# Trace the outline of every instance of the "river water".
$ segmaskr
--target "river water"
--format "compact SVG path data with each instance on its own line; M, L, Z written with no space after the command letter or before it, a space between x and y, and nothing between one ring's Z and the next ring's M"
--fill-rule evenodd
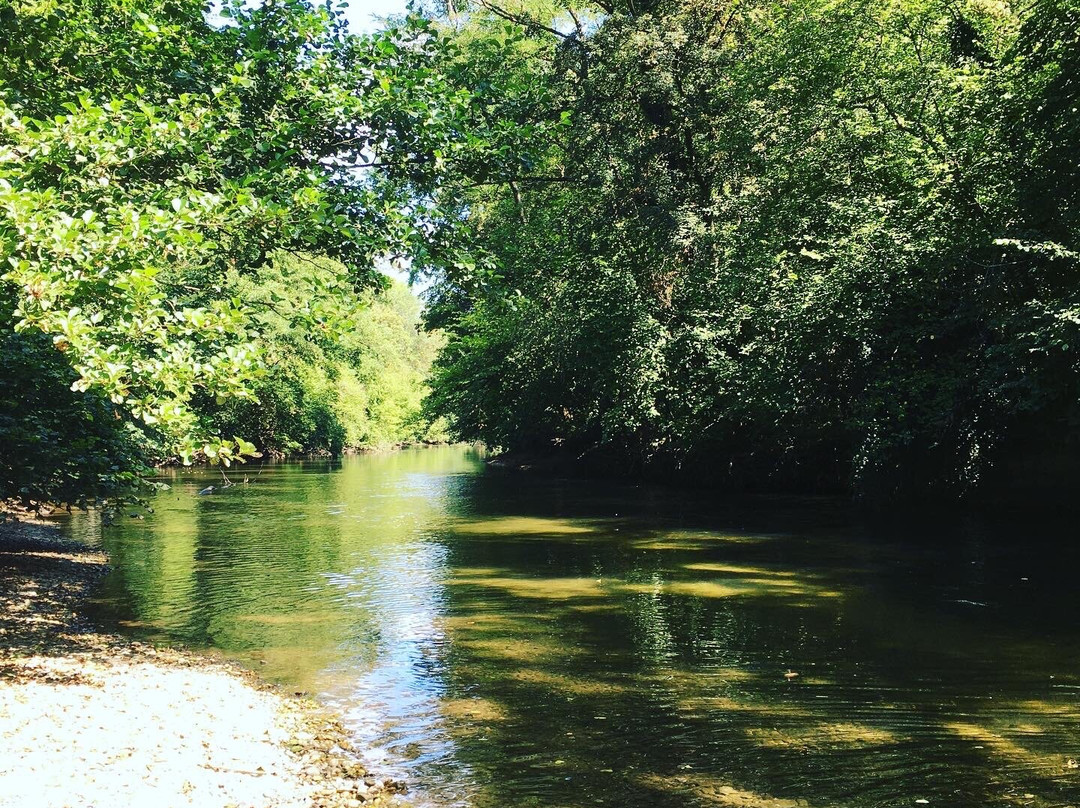
M374 769L407 780L413 805L494 808L622 806L1050 806L1080 805L1080 631L1076 534L1027 522L983 524L928 515L868 527L839 504L781 499L723 506L698 493L537 478L487 469L475 450L447 447L232 471L233 487L198 496L222 476L205 470L175 474L146 516L102 530L90 515L73 517L73 532L104 544L116 567L97 598L104 615L135 636L222 653L295 690L308 692L339 709Z

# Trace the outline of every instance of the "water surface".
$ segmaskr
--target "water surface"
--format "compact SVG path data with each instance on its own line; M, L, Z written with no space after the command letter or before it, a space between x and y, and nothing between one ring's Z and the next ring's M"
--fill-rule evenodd
M600 806L852 806L1063 806L1080 804L1080 625L1074 580L1080 557L1069 534L1029 522L984 524L919 516L899 524L866 526L838 504L784 499L722 506L699 494L529 477L487 470L473 450L450 447L229 472L237 486L198 496L222 475L204 470L175 475L149 515L103 530L86 516L73 519L72 530L103 541L116 566L99 597L106 613L135 635L223 653L296 690L310 692L340 709L375 768L408 780L414 805L506 808Z

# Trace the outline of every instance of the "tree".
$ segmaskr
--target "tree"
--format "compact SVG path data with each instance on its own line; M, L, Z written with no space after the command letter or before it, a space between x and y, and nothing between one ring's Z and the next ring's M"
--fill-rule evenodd
M469 99L437 70L443 41L418 18L368 39L348 35L340 11L299 0L271 0L254 6L235 0L210 13L193 1L97 0L91 3L2 1L0 15L6 35L0 43L0 255L3 259L1 329L17 331L19 346L38 346L37 332L46 335L74 373L69 388L110 402L113 417L153 435L167 454L229 462L255 449L247 440L206 434L190 404L193 396L219 401L247 397L264 371L247 301L230 294L225 277L257 271L276 249L332 257L341 274L331 280L360 290L383 283L373 268L379 256L417 253L417 266L436 258L443 228L423 199L437 179L431 165L464 146L461 113ZM31 496L41 499L67 489L44 485Z
M484 287L461 283L450 273L437 285L432 316L450 332L434 381L433 411L453 417L460 435L512 449L548 446L625 471L732 486L851 491L870 497L957 496L991 489L1015 457L1073 480L1080 468L1057 448L1077 443L1076 280L1078 242L1073 154L1076 145L1075 2L1046 0L1020 12L980 3L760 1L726 6L689 0L562 5L476 3L452 24L466 60L497 86L541 85L512 110L521 120L567 122L524 163L467 191L470 220L494 269ZM525 39L502 69L492 64L488 33L509 24Z

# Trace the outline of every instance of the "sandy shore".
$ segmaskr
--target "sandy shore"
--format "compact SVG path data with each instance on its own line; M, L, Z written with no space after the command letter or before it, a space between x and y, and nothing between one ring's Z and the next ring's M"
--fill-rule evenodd
M342 726L313 703L288 697L261 683L254 675L199 656L133 642L97 630L83 615L83 605L94 584L107 572L107 559L100 553L63 539L54 528L38 524L0 524L0 751L0 808L169 808L174 805L207 808L351 808L389 802L400 788L390 781L376 782L354 758Z

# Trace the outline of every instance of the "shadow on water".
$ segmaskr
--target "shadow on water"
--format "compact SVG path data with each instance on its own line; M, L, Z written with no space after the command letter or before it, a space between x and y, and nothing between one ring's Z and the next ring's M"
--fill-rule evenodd
M862 525L834 502L784 500L720 506L698 495L484 472L479 457L463 448L448 448L349 458L338 467L315 463L268 466L255 483L199 498L206 472L177 476L146 521L109 529L103 539L117 566L101 595L103 609L134 633L223 652L294 688L317 693L341 710L374 764L411 780L417 804L487 806L792 806L1009 805L1066 806L1080 800L1080 651L1072 576L1078 551L1034 525L947 524L930 518L897 525ZM76 519L71 528L93 534L94 524Z

